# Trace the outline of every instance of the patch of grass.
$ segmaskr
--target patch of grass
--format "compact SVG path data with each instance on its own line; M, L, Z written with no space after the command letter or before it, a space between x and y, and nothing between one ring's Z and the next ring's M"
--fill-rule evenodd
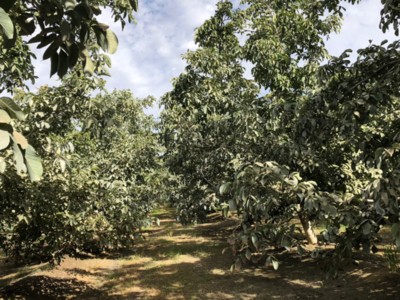
M318 234L319 234L324 231L326 230L327 226L326 224L322 223L316 223L314 227L314 231ZM341 224L339 229L339 233L344 233L346 230L346 226L342 224ZM299 228L301 228L301 231L302 229L301 225Z
M198 251L197 251L193 254L196 256L200 258L206 258L212 255L211 254L209 251L204 251L200 250Z
M174 216L175 214L175 210L172 208L164 206L160 206L152 211L150 215L153 217L161 218L163 217L170 216Z
M173 248L163 253L163 256L165 256L165 258L169 259L173 259L177 257L177 256L181 256L182 254L182 253L179 248Z

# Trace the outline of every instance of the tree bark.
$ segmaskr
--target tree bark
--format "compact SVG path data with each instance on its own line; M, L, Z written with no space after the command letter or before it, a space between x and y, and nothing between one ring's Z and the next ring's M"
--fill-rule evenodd
M307 214L303 213L299 213L299 218L301 222L306 238L308 242L308 243L314 245L318 243L318 240Z

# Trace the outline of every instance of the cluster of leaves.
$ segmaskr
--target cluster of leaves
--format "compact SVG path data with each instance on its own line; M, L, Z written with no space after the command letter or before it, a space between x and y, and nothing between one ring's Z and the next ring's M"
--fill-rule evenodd
M107 24L99 23L96 18L106 8L110 9L115 22L120 22L123 28L127 21L132 23L133 17L132 13L138 9L138 0L103 1L71 0L35 0L29 1L5 0L0 3L0 94L4 91L14 93L15 88L26 88L26 81L31 80L33 84L36 78L31 60L36 58L30 48L29 44L36 43L38 48L46 48L43 55L43 60L50 59L51 65L50 76L56 74L61 78L73 69L78 70L82 69L86 74L109 75L108 68L112 66L109 58L105 53L100 53L100 49L111 54L117 50L118 40ZM5 171L4 156L10 156L12 151L2 151L12 149L15 160L15 165L19 175L27 169L32 180L36 181L40 179L42 171L41 163L34 150L22 135L15 130L12 119L21 120L25 117L21 110L15 102L7 97L2 97L0 101L1 109L0 130L1 172ZM82 67L77 66L81 63Z
M317 222L326 228L319 242L336 242L335 262L338 263L355 248L361 247L366 251L376 251L375 242L382 224L392 225L393 239L400 248L400 217L398 183L400 179L398 171L399 123L396 116L400 107L397 83L399 79L399 43L372 45L358 51L357 61L350 63L348 49L339 57L330 57L324 46L324 37L339 29L343 9L340 1L273 1L247 0L236 10L230 1L220 1L215 15L198 29L196 39L199 48L186 54L188 65L185 72L174 81L174 90L164 96L165 111L162 116L163 136L167 150L165 155L168 166L178 179L178 195L173 199L186 222L198 216L197 212L216 208L237 210L243 225L231 243L239 257L239 262L261 257L277 267L277 261L266 253L275 247L290 249L295 246L304 254L295 229L288 221L299 219L310 244L318 241L310 226ZM386 1L381 12L383 31L392 25L397 33L397 8ZM244 66L251 68L252 78L246 79ZM343 234L339 228L347 228ZM360 1L346 1L354 4Z
M7 165L6 162L7 157L10 157L13 153L13 161L18 174L23 175L28 172L32 181L36 181L40 180L43 170L40 159L31 145L30 145L25 137L12 126L16 120L22 121L26 118L20 107L10 98L6 97L0 97L0 151L5 151L4 156L0 156L0 174L5 173ZM12 151L8 149L12 147Z
M129 91L102 92L96 97L88 96L97 85L93 80L74 75L66 78L61 86L56 88L43 87L37 94L20 93L16 97L21 106L29 113L29 118L19 124L37 149L42 158L45 171L41 182L33 183L25 180L13 172L6 172L1 175L0 216L0 245L7 255L18 261L43 260L57 261L67 254L72 255L82 252L96 253L107 250L131 246L140 236L140 229L151 221L148 216L150 211L163 195L163 182L166 175L159 160L159 148L152 118L144 114L143 109L152 103L152 99L137 100Z
M51 59L51 70L50 75L56 74L61 78L81 60L85 71L92 74L95 70L96 55L99 49L94 50L89 46L97 45L107 52L113 53L117 50L118 40L115 34L110 30L108 25L100 23L95 18L102 13L101 7L108 7L111 11L115 22L120 22L124 27L126 18L130 23L133 19L132 11L137 11L138 5L137 0L106 1L102 0L95 1L79 0L52 0L28 1L6 0L0 4L0 29L1 43L4 47L3 59L8 63L12 62L14 71L22 70L25 74L20 74L24 80L30 79L34 80L34 74L26 71L32 68L30 59L32 54L25 43L37 43L37 48L46 48L43 55L44 60ZM9 89L16 85L25 84L14 75L16 82L10 82L9 78L1 76L0 84ZM23 36L33 36L27 42L22 40ZM17 50L21 50L16 58L11 54Z
M236 155L251 146L251 142L239 138L242 132L237 131L239 124L251 119L253 109L251 103L258 93L257 85L243 77L244 70L237 58L239 46L239 41L235 34L235 26L224 26L226 13L229 17L231 7L229 3L221 3L218 11L215 16L198 29L196 41L202 47L197 51L187 53L186 58L189 62L186 72L180 75L174 82L174 90L164 96L163 101L165 108L162 114L162 137L167 150L165 157L166 165L170 167L177 177L176 192L171 196L171 200L179 209L181 222L202 221L210 209L214 209L218 204L217 194L220 183L233 173L233 166L229 163Z

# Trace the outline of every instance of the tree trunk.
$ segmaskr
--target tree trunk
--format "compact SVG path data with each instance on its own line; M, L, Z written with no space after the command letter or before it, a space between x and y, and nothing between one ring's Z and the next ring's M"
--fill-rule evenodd
M303 229L307 239L308 243L313 245L317 244L318 240L316 235L313 229L310 221L306 213L299 213L299 218L301 222Z

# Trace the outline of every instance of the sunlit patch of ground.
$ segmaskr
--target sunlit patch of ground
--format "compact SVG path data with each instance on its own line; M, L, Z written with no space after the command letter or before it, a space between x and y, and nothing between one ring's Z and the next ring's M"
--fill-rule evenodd
M281 264L277 272L270 267L262 267L249 266L241 271L231 272L229 269L233 261L232 253L221 251L227 246L226 241L229 231L237 225L236 220L222 220L215 217L211 223L187 227L183 227L175 222L169 211L159 210L156 215L161 219L161 226L146 229L147 238L137 245L133 251L116 257L79 259L67 258L59 266L50 269L48 265L41 265L19 268L4 264L0 265L0 298L37 299L219 299L336 299L400 299L400 275L388 273L383 256L365 255L358 256L359 266L351 266L340 272L338 280L325 280L325 275L320 263L313 260L290 256L280 258Z

